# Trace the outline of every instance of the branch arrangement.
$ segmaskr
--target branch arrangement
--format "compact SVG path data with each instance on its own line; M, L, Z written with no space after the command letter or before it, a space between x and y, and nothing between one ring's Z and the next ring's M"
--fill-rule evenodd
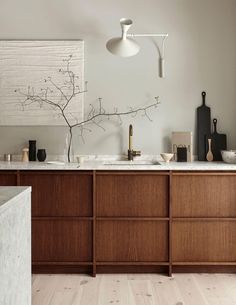
M102 98L98 98L98 104L95 106L90 103L90 109L85 119L81 121L72 113L68 111L68 107L73 99L77 96L87 92L87 82L85 82L85 88L81 90L79 83L79 77L71 70L70 66L72 58L72 54L66 59L62 61L65 63L65 69L60 69L59 71L65 79L63 85L56 84L50 76L44 80L46 85L44 89L43 87L38 94L34 88L29 86L27 92L24 92L20 90L15 90L20 96L24 98L20 104L23 111L29 106L33 104L37 104L41 108L48 106L60 117L62 117L69 130L69 139L67 155L68 162L70 162L71 148L73 136L73 129L77 127L80 129L80 134L84 142L84 131L92 131L85 126L92 124L100 128L105 131L104 127L101 125L104 119L117 118L122 125L122 116L130 115L133 117L140 113L149 120L152 121L149 115L148 111L158 106L159 102L159 98L156 96L154 102L146 106L135 108L131 107L126 111L120 111L116 107L112 112L105 110L102 103ZM58 100L56 102L51 98L53 94L58 96Z

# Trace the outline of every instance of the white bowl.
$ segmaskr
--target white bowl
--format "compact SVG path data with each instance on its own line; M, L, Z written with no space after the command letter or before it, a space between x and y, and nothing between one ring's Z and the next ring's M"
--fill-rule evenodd
M236 150L222 150L221 152L222 158L224 162L232 164L236 164Z
M160 154L163 160L167 163L169 163L169 161L173 158L174 154L172 153L162 153Z

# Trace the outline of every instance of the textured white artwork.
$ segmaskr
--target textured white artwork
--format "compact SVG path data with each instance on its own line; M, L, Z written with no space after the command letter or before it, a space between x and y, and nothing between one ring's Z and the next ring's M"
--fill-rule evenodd
M49 125L53 126L58 125L66 125L63 119L55 108L49 105L33 103L25 107L23 106L24 96L20 95L16 90L27 93L29 86L34 92L34 94L38 94L48 87L52 87L44 80L50 77L57 86L61 88L68 79L58 70L66 68L66 60L72 55L70 62L70 68L78 77L78 84L81 91L84 90L84 42L80 40L64 41L23 41L12 40L8 41L0 41L0 125L5 126L18 126ZM71 100L66 113L72 123L83 119L83 94L78 94ZM50 92L50 99L57 103L61 97L60 91L53 87L53 92ZM71 93L65 88L67 95Z

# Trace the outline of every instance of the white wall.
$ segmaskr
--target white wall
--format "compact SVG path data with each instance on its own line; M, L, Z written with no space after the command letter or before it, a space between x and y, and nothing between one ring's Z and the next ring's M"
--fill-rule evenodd
M128 125L131 121L134 126L135 148L140 148L144 154L155 154L169 149L169 138L172 130L179 131L190 130L195 132L195 109L201 102L201 90L207 90L207 104L212 107L212 117L219 118L219 131L227 133L229 148L236 149L236 131L235 124L236 102L236 0L230 0L127 0L101 0L97 1L87 0L0 0L0 39L72 39L81 38L85 40L86 78L89 82L89 92L86 98L86 104L95 102L98 97L103 97L105 107L111 110L116 105L121 110L126 110L128 106L142 105L152 100L154 96L160 95L161 106L151 114L152 123L141 117L135 119L125 118L122 127L115 123L105 123L106 132L96 128L85 136L85 144L76 136L74 146L76 153L101 154L115 154L124 152L127 148ZM169 32L169 37L166 44L166 79L159 79L158 74L158 62L157 51L149 39L139 39L142 49L138 56L127 59L121 59L108 53L105 48L106 41L111 37L120 34L119 21L120 17L128 17L134 20L133 32ZM37 139L39 147L45 147L49 154L63 154L66 132L65 128L31 127L0 127L0 153L20 153L22 148L29 139Z

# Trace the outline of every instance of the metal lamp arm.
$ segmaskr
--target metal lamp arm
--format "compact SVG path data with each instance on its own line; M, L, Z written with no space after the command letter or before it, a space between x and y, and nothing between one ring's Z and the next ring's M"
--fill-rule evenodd
M163 78L165 77L165 62L164 58L165 52L165 40L168 36L168 33L150 34L135 34L129 33L131 34L127 34L127 37L135 38L136 37L163 37L162 44L160 52L160 57L159 64L160 62L159 68L160 66L159 73L160 77Z
M131 33L126 35L128 36L126 37L168 37L168 34L167 33L161 34L135 34Z

